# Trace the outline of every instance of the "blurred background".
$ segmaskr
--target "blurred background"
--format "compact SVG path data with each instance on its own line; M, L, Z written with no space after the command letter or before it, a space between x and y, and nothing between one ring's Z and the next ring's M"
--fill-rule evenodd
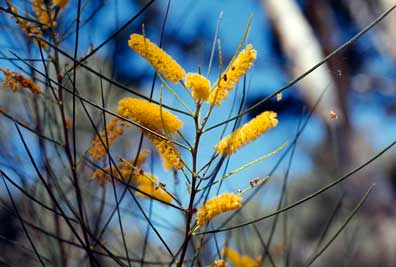
M290 0L212 1L208 0L138 1L119 0L105 1L90 0L83 3L78 53L81 58L91 51L145 7L139 16L87 60L86 64L105 76L148 96L154 87L153 98L159 101L161 83L151 66L130 49L128 42L131 33L142 33L142 24L147 38L158 44L189 72L207 73L213 85L219 74L219 53L216 35L220 41L222 60L225 67L233 56L252 17L246 43L252 44L257 51L257 58L252 69L221 107L216 107L208 127L237 114L240 106L245 109L269 96L308 70L372 22L386 10L396 4L395 0ZM273 156L235 175L211 193L235 191L247 187L251 179L271 174L269 181L262 189L249 193L252 198L237 217L229 222L228 226L258 218L307 196L364 163L396 139L396 12L392 12L376 26L300 81L283 91L281 101L273 97L247 114L237 123L243 123L266 109L278 112L279 125L264 136L236 153L218 173L226 173L274 150L286 142L293 147L294 154L281 158L285 149ZM231 231L218 239L221 244L226 240L242 253L255 257L262 254L262 244L255 230L261 233L265 241L270 240L269 249L278 266L303 266L318 246L332 237L370 186L377 184L362 208L337 239L312 266L396 266L396 217L394 204L396 193L396 158L394 148L339 185L277 217L273 217L256 224L257 228ZM39 195L43 189L23 147L12 120L0 114L0 167L17 184ZM25 266L26 261L36 265L18 219L13 212L5 186L0 184L0 266ZM23 58L40 59L40 52L31 41L27 43L11 15L0 11L0 67L31 72L29 66L16 59L12 52ZM106 107L115 112L120 98L131 95L85 69L79 69L77 85L81 94L96 103L101 101L101 84L105 90ZM147 235L147 226L129 196L123 200L127 237L131 249L140 257L142 242L148 238L151 249L161 245L154 234ZM184 221L180 213L151 202L141 202L155 221L167 225L158 229L174 250L180 245ZM18 120L35 127L34 103L28 93L14 93L6 88L1 88L0 108ZM76 1L70 1L59 17L56 29L60 37L62 50L73 56L75 40ZM152 152L147 168L160 177L185 205L189 202L183 176L164 171ZM8 181L12 193L20 209L34 224L46 229L48 212L38 213L29 199ZM114 201L110 188L102 189L90 177L93 170L87 167L84 172L88 202L94 212L101 207L97 198L108 191L109 208ZM79 105L78 128L79 153L83 154L96 135ZM113 147L116 155L132 156L139 142L138 129L129 129L128 134ZM219 127L206 134L199 156L203 165L210 157L223 129ZM46 163L36 136L24 129L24 134L43 171ZM114 236L119 224L114 217L104 239L115 247L121 247L120 237ZM42 251L48 250L55 241L30 227L42 244ZM196 266L206 266L215 258L215 243L201 253L209 256ZM178 108L183 108L165 88L162 102ZM99 130L104 129L100 111L89 108ZM186 120L183 132L190 141L194 134L189 131L194 122ZM30 1L14 1L20 10L30 10ZM179 85L173 89L189 104L193 104ZM162 249L146 257L165 260ZM67 69L74 63L62 55L62 68ZM50 158L58 152L49 145L46 157ZM211 226L215 229L227 218L222 217ZM209 66L212 47L216 47L210 71ZM296 144L292 142L303 125L303 130ZM31 63L43 70L41 59ZM40 106L48 100L43 96L36 104ZM52 160L51 164L61 167L61 160ZM60 180L68 176L60 171L57 176ZM44 126L46 132L59 130ZM282 187L286 189L285 198L281 198ZM34 74L38 80L45 81L39 74ZM224 131L231 132L232 122ZM103 266L110 266L103 258ZM49 255L57 252L42 252ZM268 260L263 266L271 265ZM52 115L49 103L48 113Z

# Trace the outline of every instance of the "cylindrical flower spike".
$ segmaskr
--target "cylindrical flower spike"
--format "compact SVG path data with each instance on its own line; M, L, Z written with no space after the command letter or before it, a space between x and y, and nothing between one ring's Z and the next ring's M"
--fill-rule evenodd
M277 115L274 111L265 111L244 125L228 136L224 138L215 146L215 150L219 152L221 155L226 156L231 154L238 150L241 147L253 141L261 135L265 133L270 129L274 127L278 124Z
M220 214L228 211L235 210L241 208L242 204L241 203L242 197L238 195L231 193L224 193L209 200L200 208L198 209L197 214L197 223L200 227L204 225L216 216Z
M137 177L137 183L139 183L138 189L147 194L144 194L140 192L136 192L136 195L140 197L148 199L151 196L155 198L164 201L162 202L170 203L173 201L172 197L162 188L159 186L157 186L153 183L159 181L156 177L149 173L145 173L144 175L141 175Z
M102 170L98 170L93 173L93 177L97 179L103 188L107 183L112 181L111 173L115 177L120 179L122 178L126 182L133 182L137 183L137 178L140 174L142 165L145 161L149 152L148 150L144 150L135 158L128 161L124 160L117 164L117 166L107 166ZM117 182L117 180L114 181Z
M170 133L174 133L184 125L176 116L164 109L161 110L161 106L149 102L145 100L133 98L124 98L119 101L118 114L124 117L128 118L145 127L149 129L158 133L164 132Z
M223 260L215 260L211 265L210 267L227 267L227 265L225 261Z
M55 27L57 23L56 24L55 17L55 13L52 12L51 9L48 10L46 5L43 0L32 0L32 8L34 11L36 15L39 22L43 24L42 27L45 29L50 28L50 24L52 21L52 26Z
M210 83L208 79L201 75L197 73L188 73L185 79L185 83L186 87L191 89L192 91L192 97L196 100L205 100L208 98L210 91Z
M144 58L159 72L164 75L167 79L173 83L177 83L183 78L185 74L185 70L170 56L163 50L142 35L138 34L131 34L129 42L128 40L128 45L137 53Z
M4 74L5 75L5 79L3 81L3 86L11 88L14 92L22 88L26 88L28 89L35 94L40 94L41 90L39 86L29 78L28 78L17 72L10 71L9 69L0 69Z
M181 161L180 153L177 149L173 144L173 143L168 140L163 139L155 135L146 132L145 134L151 142L155 147L160 155L163 161L164 167L165 169L169 169L173 168L179 170L183 168L184 166L182 159Z
M107 145L110 147L117 139L117 138L123 134L124 130L124 122L120 120L116 117L113 117L110 122L106 126L106 130L102 131L99 135L97 135L91 145L91 147L88 152L94 160L105 160L105 156L107 155L107 151L109 148L106 149Z
M251 44L248 44L245 49L241 51L235 59L222 75L221 79L217 82L215 86L212 90L207 101L211 104L215 104L220 106L223 100L226 99L231 89L234 88L239 81L247 72L253 65L254 61L256 58L256 50L254 50Z
M257 267L261 266L261 257L259 257L255 260L250 257L246 255L242 255L233 249L228 247L227 247L223 249L224 258L225 258L229 260L235 267Z
M63 8L66 6L69 1L70 0L53 0L53 4L58 7L62 9Z

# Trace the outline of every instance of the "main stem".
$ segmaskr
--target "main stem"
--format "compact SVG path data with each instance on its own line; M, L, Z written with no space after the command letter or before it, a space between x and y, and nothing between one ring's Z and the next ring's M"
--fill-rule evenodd
M197 155L201 134L202 136L202 129L199 123L200 104L197 104L197 109L196 113L194 117L196 133L194 144L192 151L191 150L192 156L192 172L191 193L190 197L189 206L186 215L186 223L185 236L182 249L181 255L179 260L177 263L177 267L182 267L186 253L188 248L189 242L192 236L191 229L191 224L194 211L194 202L197 191L196 189L197 171Z

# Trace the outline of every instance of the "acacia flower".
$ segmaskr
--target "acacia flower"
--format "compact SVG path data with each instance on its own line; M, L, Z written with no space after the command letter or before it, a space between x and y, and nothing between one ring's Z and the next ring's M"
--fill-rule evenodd
M113 117L111 121L106 126L106 130L101 132L100 135L97 135L91 145L91 147L88 151L88 152L94 160L98 160L102 159L103 160L107 153L107 148L103 145L109 146L109 147L115 142L117 138L123 134L125 123L116 117ZM107 133L107 138L106 136Z
M265 133L270 129L274 127L278 124L277 115L274 111L265 111L232 133L228 136L224 138L215 146L215 150L219 152L221 155L226 156L231 154L238 150L241 147L253 141L261 135Z
M102 170L98 170L93 173L93 177L97 179L103 188L107 183L112 181L111 175L116 178L125 180L125 182L133 181L136 182L138 175L140 175L142 165L145 161L149 152L148 150L143 150L136 158L126 161L124 160L117 164L117 166L107 166Z
M184 69L169 55L163 50L142 35L138 34L131 34L129 42L128 40L128 45L137 53L148 61L156 70L164 75L167 79L173 83L177 83L184 77L185 73Z
M201 75L197 73L187 73L185 79L185 83L186 87L191 89L192 91L192 97L196 100L205 100L208 98L210 91L210 83L208 79Z
M146 194L137 191L136 194L137 196L148 199L151 196L162 201L167 203L171 203L173 199L172 198L169 193L168 193L160 186L158 186L154 183L158 183L158 179L150 173L146 173L146 174L138 176L137 179L137 183L139 183L138 189Z
M200 208L198 209L197 214L197 224L200 226L204 225L216 216L220 214L228 211L235 210L241 208L242 204L241 203L242 197L238 195L231 193L224 193L209 200Z
M3 82L3 86L7 87L13 90L14 91L16 91L22 88L26 88L28 89L35 94L40 94L41 90L39 86L29 78L28 78L17 72L13 72L8 69L0 69L4 74L5 78Z
M11 11L16 15L13 15L16 21L16 22L20 28L29 38L32 36L43 37L43 34L40 28L34 25L30 22L18 16L18 11L17 7L13 5L12 7L11 5ZM34 38L34 40L33 40L36 45L40 44L44 49L48 49L48 44L40 40L41 39Z
M63 8L68 4L69 0L53 0L53 4L61 9Z
M180 170L184 167L184 164L182 160L181 161L180 153L178 150L171 141L161 138L153 134L151 134L147 132L145 132L145 134L151 142L153 144L160 155L163 161L164 168L166 169L170 169L172 168Z
M157 132L161 132L165 129L169 133L174 133L183 126L183 123L174 115L166 110L161 108L159 105L149 102L145 100L134 98L124 98L119 101L118 114L122 116L130 119L143 126L148 128L153 131Z
M228 247L227 247L223 249L224 258L228 259L235 267L257 267L261 266L262 257L257 257L256 261L250 257L246 255L242 255L233 249Z
M215 86L212 90L207 101L211 104L215 104L220 106L223 100L226 99L231 89L234 88L239 81L247 72L253 65L254 61L256 58L256 50L254 50L251 44L248 44L245 49L240 52L233 62L227 67L226 72L222 74L221 79L217 82Z
M32 0L32 5L33 11L34 11L39 22L43 24L43 28L46 29L50 27L50 23L52 22L52 26L54 27L56 26L55 15L46 5L43 0Z
M227 265L225 261L223 260L215 260L211 265L210 267L227 267Z

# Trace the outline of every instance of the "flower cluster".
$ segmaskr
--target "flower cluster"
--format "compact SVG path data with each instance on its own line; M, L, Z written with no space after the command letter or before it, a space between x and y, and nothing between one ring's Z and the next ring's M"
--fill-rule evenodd
M102 131L94 140L91 145L91 147L88 151L88 152L94 160L98 160L102 159L103 160L107 153L107 149L109 149L105 147L108 145L109 147L115 142L118 137L122 135L124 131L125 123L121 120L116 117L114 117L106 126L106 130Z
M169 133L173 133L180 129L183 125L182 121L179 120L176 116L164 109L163 109L158 105L149 102L145 100L133 98L124 98L119 101L118 110L118 114L124 117L128 118L145 127L160 134L165 128L165 132Z
M226 156L231 154L238 150L241 147L253 141L261 135L265 133L270 129L274 127L278 124L277 115L274 111L265 111L244 125L228 136L222 139L215 147L215 148L221 155Z
M70 0L53 0L53 4L59 8L61 9L65 7L69 1Z
M254 50L251 44L248 44L245 49L241 51L235 59L231 62L230 66L227 67L226 72L222 74L221 79L217 82L215 86L212 90L207 101L211 104L221 105L222 101L227 98L230 90L234 88L239 81L247 72L253 65L256 58L256 50Z
M210 92L210 83L208 79L201 75L197 73L188 73L185 78L185 83L186 87L191 89L192 91L192 97L196 100L207 100L208 97Z
M261 265L262 257L257 257L256 261L250 257L246 255L242 255L233 249L228 247L227 247L223 249L224 258L225 258L229 260L235 267L260 267Z
M241 208L242 204L241 203L242 197L238 195L231 193L224 193L209 200L200 208L198 209L197 214L197 224L200 226L204 225L216 216L220 214L228 211L235 210Z
M225 261L223 260L215 260L211 265L210 267L227 267L227 265Z
M3 86L10 88L14 91L16 91L22 88L26 88L28 89L35 94L40 94L41 90L39 86L29 78L28 78L17 72L13 72L8 69L0 69L4 74L5 78L3 82Z
M146 173L143 175L138 175L136 178L136 183L140 185L137 188L141 191L145 193L137 192L137 196L144 198L148 198L153 197L162 201L166 203L171 203L173 199L172 199L171 195L164 190L161 186L157 186L158 180L155 176L150 173Z
M184 77L185 73L184 69L170 56L163 50L142 35L138 34L132 34L128 43L129 46L137 53L148 61L156 70L162 74L169 80L174 83L178 82Z
M160 155L163 161L165 170L166 169L170 169L172 168L180 170L184 167L183 161L181 159L180 154L176 147L175 147L171 141L167 140L166 140L155 135L147 132L144 133L147 137L155 147Z
M103 188L107 183L112 181L111 175L116 178L121 179L128 183L130 181L134 181L136 177L141 173L141 167L145 161L149 152L148 150L144 150L135 158L128 161L124 160L117 164L117 166L107 166L102 170L98 170L93 173L93 177L97 179Z
M140 125L145 127L161 135L174 133L184 125L176 116L157 105L144 100L133 98L124 98L119 103L118 114L134 121ZM184 165L180 157L180 154L176 147L170 141L157 136L147 131L143 130L145 135L151 142L157 150L163 160L165 169L175 168L176 169L182 169Z
M51 23L52 23L52 27L56 27L55 14L44 2L44 0L32 0L32 5L33 11L34 11L39 22L42 23L42 28L47 29L51 27Z

